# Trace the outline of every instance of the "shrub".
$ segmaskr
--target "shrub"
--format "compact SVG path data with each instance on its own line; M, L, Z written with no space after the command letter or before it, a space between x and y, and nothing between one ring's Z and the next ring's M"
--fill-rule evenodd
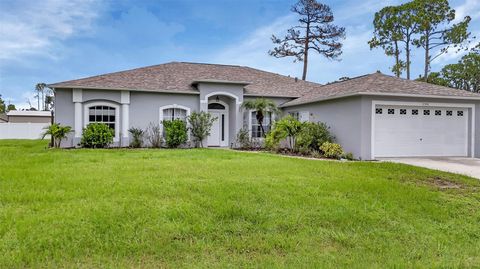
M300 152L308 153L311 152L318 151L320 146L325 142L329 142L333 143L334 139L333 135L329 131L330 128L324 123L319 122L319 123L306 122L302 124L302 128L297 138L297 147Z
M272 130L267 134L266 139L266 144L268 148L273 149L278 148L279 144L283 139L287 139L288 143L288 148L291 150L296 150L296 144L297 136L301 130L303 124L291 116L287 116L276 122L275 123Z
M339 159L341 155L342 157L343 151L343 150L341 146L339 144L327 142L324 142L320 147L320 149L323 153L324 156L328 158L332 158Z
M58 123L54 123L49 126L44 128L46 130L45 131L42 135L42 139L44 139L46 135L51 135L52 138L53 136L53 145L50 145L56 148L59 148L61 144L61 141L67 137L68 133L72 132L71 127L69 126L63 126Z
M193 138L196 147L203 147L203 140L207 138L210 134L211 128L214 122L217 118L212 116L209 112L200 111L202 112L194 112L188 117L188 121L190 125L191 134Z
M158 124L150 123L146 131L146 136L150 146L154 148L160 148L162 144L162 135L160 126Z
M144 132L145 131L139 128L133 128L133 127L128 130L131 133L132 137L132 142L131 140L130 146L134 148L138 148L142 147Z
M83 134L81 140L81 146L89 148L104 148L113 142L114 133L113 129L109 128L109 126L103 123L91 123L86 126L83 130Z
M254 144L251 138L250 137L248 129L244 128L242 128L237 134L236 141L237 147L239 147L241 149L249 149L253 148L253 144Z
M167 147L173 148L177 148L178 147L186 142L188 138L187 134L187 130L186 123L183 121L179 119L174 119L176 120L167 121L163 121L163 125L165 130L165 140Z
M354 156L353 153L349 152L348 153L344 153L342 156L342 158L349 160L354 160Z

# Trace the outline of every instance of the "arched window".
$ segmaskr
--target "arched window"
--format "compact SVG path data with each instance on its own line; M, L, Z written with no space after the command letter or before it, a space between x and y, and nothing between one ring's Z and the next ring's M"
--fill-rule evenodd
M104 123L110 127L111 129L115 130L116 126L116 108L108 106L102 106L98 105L100 106L92 106L88 108L88 123L98 122L103 123Z
M217 109L221 110L225 109L225 106L219 103L212 103L208 104L208 109Z
M187 114L187 110L180 108L165 108L167 109L163 109L163 118L160 120L165 121L179 119L185 121L186 121Z

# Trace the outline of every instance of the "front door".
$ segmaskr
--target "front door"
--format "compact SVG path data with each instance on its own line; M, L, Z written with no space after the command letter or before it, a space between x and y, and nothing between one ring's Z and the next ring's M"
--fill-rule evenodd
M228 122L228 104L221 102L213 102L208 105L208 112L216 119L213 123L207 143L208 143L208 146L217 147L227 147L229 142L228 136L229 138L228 129L229 131Z
M217 119L213 123L211 130L210 135L208 138L208 146L220 146L221 132L221 126L219 118L220 114L219 112L210 112L211 116Z

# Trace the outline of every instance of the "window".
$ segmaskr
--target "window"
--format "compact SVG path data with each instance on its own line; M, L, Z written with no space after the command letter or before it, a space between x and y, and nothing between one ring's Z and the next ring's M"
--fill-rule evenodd
M447 116L452 116L453 114L451 110L447 110L446 113Z
M169 108L163 110L163 116L162 121L165 121L179 119L185 121L186 121L187 113L188 112L184 109L178 108Z
M406 109L400 109L400 115L406 115Z
M221 117L221 140L224 141L225 141L225 114L222 114Z
M457 111L457 116L461 116L459 117L463 116L463 111Z
M301 119L300 118L299 113L298 111L293 111L295 112L288 112L288 114L297 120Z
M423 110L423 115L427 115L426 116L430 115L430 110Z
M412 115L418 115L418 109L412 109Z
M221 110L225 109L225 106L219 103L212 103L208 104L208 109L217 109Z
M376 108L375 113L378 114L382 114L383 112L382 108Z
M392 109L388 109L388 114L394 114L394 111L396 110Z
M258 122L256 117L257 113L255 111L251 113L251 120L252 134L252 138L259 138L263 137L260 124ZM272 120L272 113L270 112L266 112L263 119L263 128L266 134L270 131Z
M114 107L106 106L91 106L93 107L89 107L89 117L88 119L89 123L97 122L104 123L110 127L111 129L115 130L115 109Z

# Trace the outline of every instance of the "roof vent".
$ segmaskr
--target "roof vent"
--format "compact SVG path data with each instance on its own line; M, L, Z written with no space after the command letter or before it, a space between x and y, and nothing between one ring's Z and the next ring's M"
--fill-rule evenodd
M295 82L298 82L298 77L295 77Z

